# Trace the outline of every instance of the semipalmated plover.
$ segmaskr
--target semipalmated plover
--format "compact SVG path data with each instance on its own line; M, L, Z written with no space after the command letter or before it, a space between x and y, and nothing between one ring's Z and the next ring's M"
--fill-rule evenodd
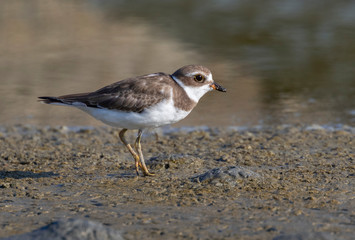
M99 120L111 126L116 127L123 128L119 134L120 139L132 155L135 161L135 168L138 176L140 168L145 176L152 175L147 168L143 156L140 143L143 130L149 128L153 128L174 123L184 119L192 110L196 105L201 97L209 91L214 89L219 91L226 92L226 89L214 82L211 72L208 68L198 65L188 65L179 69L171 75L160 72L126 79L112 84L93 92L65 95L57 97L39 97L43 103L68 106L72 106L84 111ZM138 135L134 145L135 151L127 141L124 136L128 129L138 129Z

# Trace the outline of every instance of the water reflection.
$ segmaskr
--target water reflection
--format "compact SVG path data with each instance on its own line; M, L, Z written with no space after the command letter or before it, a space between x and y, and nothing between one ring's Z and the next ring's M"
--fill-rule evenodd
M195 111L179 125L253 125L263 123L342 123L354 125L355 93L355 48L353 44L355 35L355 3L351 1L280 1L131 1L96 0L86 1L25 1L16 0L0 2L0 79L2 86L0 90L0 123L24 122L34 124L44 124L95 125L99 123L78 111L65 108L41 105L36 102L36 97L42 95L56 95L81 91L90 91L127 77L159 71L172 72L183 65L194 63L204 64L212 69L216 80L228 89L228 94L210 93L203 98Z

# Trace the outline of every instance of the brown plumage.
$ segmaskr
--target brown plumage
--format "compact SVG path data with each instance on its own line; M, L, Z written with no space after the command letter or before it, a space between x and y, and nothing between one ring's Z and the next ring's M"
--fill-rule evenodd
M204 94L213 89L224 92L227 91L225 89L213 81L211 71L205 67L197 65L188 65L179 69L171 75L163 73L156 73L127 79L111 84L93 92L65 95L57 97L44 96L39 98L41 102L49 104L57 104L77 107L99 120L109 125L123 128L120 132L119 137L132 155L135 161L135 168L138 175L139 167L145 176L153 175L147 169L143 156L140 143L143 129L151 127L156 127L176 122L186 117L196 105L199 100ZM126 140L124 136L127 129L138 129L138 135L133 148Z
M169 75L162 73L158 73L155 75L146 75L133 78L129 78L104 87L96 91L88 93L70 94L57 97L38 97L45 103L60 103L70 105L74 103L80 103L85 104L87 107L113 109L129 112L130 111L141 113L145 108L156 104L170 96L170 92L166 91L161 91L161 89L174 83L174 82ZM149 83L149 88L145 87Z

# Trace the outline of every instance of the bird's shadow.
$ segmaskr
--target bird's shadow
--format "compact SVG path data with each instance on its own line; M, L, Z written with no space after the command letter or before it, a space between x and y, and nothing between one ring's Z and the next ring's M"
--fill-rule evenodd
M42 172L36 173L28 171L0 171L0 179L11 178L15 179L32 178L47 178L55 176L59 176L60 175L53 172Z

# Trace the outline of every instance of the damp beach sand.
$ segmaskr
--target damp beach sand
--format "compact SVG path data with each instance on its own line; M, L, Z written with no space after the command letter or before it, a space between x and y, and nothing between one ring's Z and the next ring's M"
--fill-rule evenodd
M103 127L40 127L18 125L0 127L0 238L27 233L58 220L85 219L103 224L111 229L119 231L124 239L350 239L355 235L355 129L347 126L282 126L259 128L198 128L162 129L158 134L146 133L143 138L142 145L148 168L157 175L153 177L136 177L132 158L118 139L118 129ZM132 130L127 138L133 142L136 132Z

